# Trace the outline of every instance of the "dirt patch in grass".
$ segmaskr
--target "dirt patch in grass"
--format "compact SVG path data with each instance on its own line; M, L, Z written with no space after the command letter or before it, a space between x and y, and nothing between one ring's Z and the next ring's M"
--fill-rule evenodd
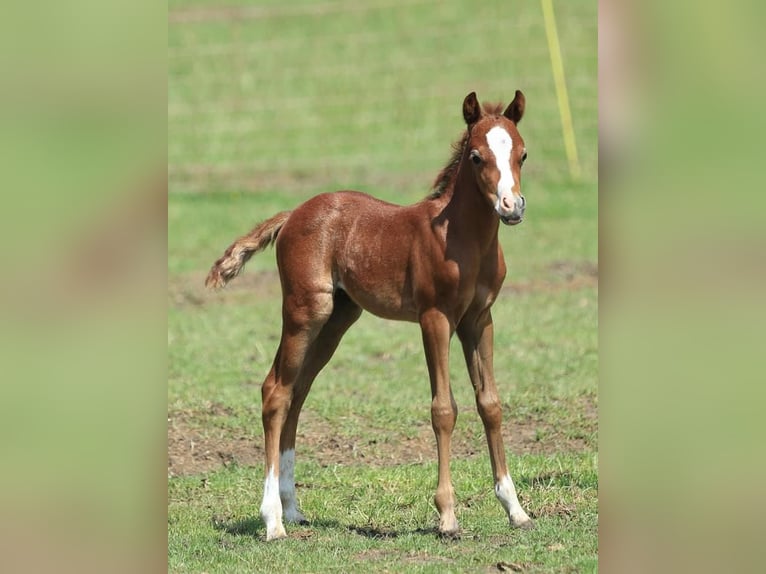
M414 564L436 564L434 563L446 564L455 563L450 558L429 553L426 551L409 551L404 554L396 550L378 549L368 549L358 553L354 557L356 561L382 562L395 560L397 563ZM382 572L389 572L385 568Z
M180 476L204 473L232 465L251 466L263 464L264 454L262 441L246 435L234 436L220 429L204 429L196 428L183 418L176 415L168 418L168 476Z
M494 564L487 569L487 572L525 572L534 566L529 563L516 563L504 561L501 561Z
M298 455L324 466L362 464L385 466L431 462L436 458L435 438L429 421L425 420L405 434L375 427L375 421L367 421L369 426L379 438L365 438L345 435L337 431L330 423L307 408L302 414L298 432ZM246 434L204 423L211 413L184 412L171 413L168 420L168 476L179 476L205 473L235 464L242 466L261 466L264 460L263 441L261 434ZM595 449L595 435L597 427L597 409L594 401L587 396L576 400L573 406L581 413L578 423L579 437L568 436L563 428L531 415L526 418L515 418L506 413L503 429L503 435L508 455L537 454L551 454L565 452L579 452ZM483 432L474 425L461 424L460 418L453 437L452 452L454 457L462 459L485 454L487 449Z

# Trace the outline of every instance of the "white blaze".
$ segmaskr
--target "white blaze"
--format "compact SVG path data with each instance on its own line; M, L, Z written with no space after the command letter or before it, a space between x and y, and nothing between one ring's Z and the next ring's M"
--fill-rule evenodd
M497 192L497 198L495 204L495 208L498 213L503 214L505 210L502 206L501 201L504 197L508 198L511 204L515 203L512 192L515 183L510 166L511 151L513 146L511 137L507 130L500 126L495 126L487 132L486 137L489 147L495 157L496 162L500 175Z

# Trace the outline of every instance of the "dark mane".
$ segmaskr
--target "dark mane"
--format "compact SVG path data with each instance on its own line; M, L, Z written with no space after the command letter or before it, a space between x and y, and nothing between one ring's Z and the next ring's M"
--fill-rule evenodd
M437 176L432 186L432 191L426 198L433 199L440 197L454 180L464 152L468 139L468 131L466 130L459 139L452 144L452 153L447 163ZM482 107L485 115L496 116L503 114L503 103L484 103Z
M455 141L452 145L452 153L448 162L442 170L438 174L432 186L432 192L429 194L428 199L434 199L440 197L445 191L454 178L461 160L468 137L468 131L466 130L459 140Z

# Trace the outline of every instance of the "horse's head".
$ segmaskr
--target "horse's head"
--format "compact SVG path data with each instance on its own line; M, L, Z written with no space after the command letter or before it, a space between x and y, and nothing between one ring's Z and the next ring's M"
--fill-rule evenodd
M468 127L468 137L465 149L478 186L482 194L494 208L503 223L513 225L520 223L523 218L526 203L520 187L521 168L527 156L525 145L517 129L517 125L523 117L525 106L525 98L522 92L517 90L514 98L502 114L489 113L481 107L474 92L470 93L463 102L463 115Z

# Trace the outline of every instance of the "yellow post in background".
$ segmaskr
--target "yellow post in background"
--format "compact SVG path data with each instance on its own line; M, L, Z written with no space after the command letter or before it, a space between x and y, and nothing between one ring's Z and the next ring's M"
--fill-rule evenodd
M578 158L576 143L565 80L564 70L553 7L552 0L541 0L542 7L555 85L562 126L565 148L571 177L577 181L581 175L581 170Z

